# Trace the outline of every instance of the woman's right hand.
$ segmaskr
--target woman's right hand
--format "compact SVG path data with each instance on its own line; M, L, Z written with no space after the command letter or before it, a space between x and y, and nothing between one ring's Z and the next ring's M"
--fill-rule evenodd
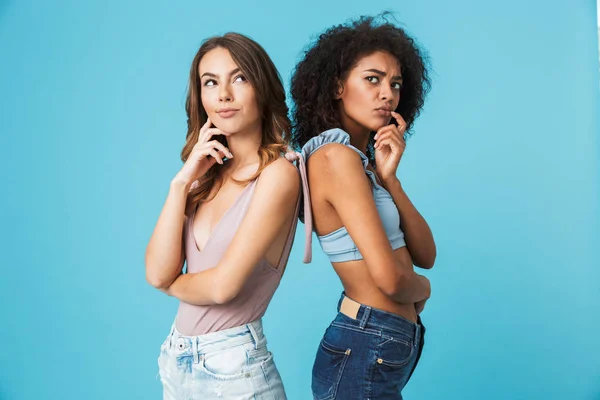
M233 158L233 156L227 147L216 140L210 140L213 135L222 135L226 136L228 135L217 128L210 128L211 122L209 117L200 130L198 140L191 152L182 168L177 174L172 182L180 182L189 187L195 181L199 179L217 162L223 165L223 157Z

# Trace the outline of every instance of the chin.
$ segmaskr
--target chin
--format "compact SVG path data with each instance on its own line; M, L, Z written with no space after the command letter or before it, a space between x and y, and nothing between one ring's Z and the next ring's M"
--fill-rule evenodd
M390 124L387 122L379 120L379 121L370 124L366 126L370 131L377 131L381 128Z
M238 122L225 120L220 120L212 123L217 127L217 128L229 134L235 134L233 133L238 132L242 129L242 125Z
M355 119L356 123L370 131L376 131L381 128L389 124L390 119L388 118L377 117L370 115L372 116L364 116L367 118L361 119Z

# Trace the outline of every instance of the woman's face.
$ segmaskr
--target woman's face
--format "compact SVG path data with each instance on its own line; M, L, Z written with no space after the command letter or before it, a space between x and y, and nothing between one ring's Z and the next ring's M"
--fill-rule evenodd
M378 51L369 55L362 57L350 71L346 79L342 81L336 96L339 101L338 109L340 113L342 127L350 133L363 133L377 130L390 123L391 115L390 111L395 110L400 100L400 91L402 84L401 67L398 60L388 52Z
M228 50L223 48L215 48L204 55L199 64L198 72L201 80L201 97L202 105L213 124L219 129L230 135L251 129L260 129L261 115L257 102L254 89L233 60Z

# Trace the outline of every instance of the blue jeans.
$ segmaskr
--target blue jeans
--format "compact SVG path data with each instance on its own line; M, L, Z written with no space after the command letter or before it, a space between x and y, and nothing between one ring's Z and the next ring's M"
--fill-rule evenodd
M242 326L197 336L186 336L179 333L173 325L169 334L162 345L158 361L160 378L163 385L163 400L215 399L240 400L285 400L286 396L280 375L274 363L272 355L267 349L261 321L259 320Z
M402 399L401 391L407 383L417 364L423 348L425 329L420 320L416 324L398 315L361 305L355 320L339 312L340 306L345 294L342 294L338 307L338 314L327 329L318 349L312 372L312 392L315 400L328 400L335 399L350 400L381 399L398 400Z

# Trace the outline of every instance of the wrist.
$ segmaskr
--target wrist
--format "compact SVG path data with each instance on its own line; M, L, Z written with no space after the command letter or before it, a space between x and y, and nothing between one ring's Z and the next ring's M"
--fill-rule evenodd
M386 189L390 189L395 187L401 189L402 187L400 182L397 176L393 175L392 176L380 178L383 184Z
M187 194L188 193L192 183L187 181L187 180L180 178L176 176L171 182L170 185L170 189L176 191L182 191Z

